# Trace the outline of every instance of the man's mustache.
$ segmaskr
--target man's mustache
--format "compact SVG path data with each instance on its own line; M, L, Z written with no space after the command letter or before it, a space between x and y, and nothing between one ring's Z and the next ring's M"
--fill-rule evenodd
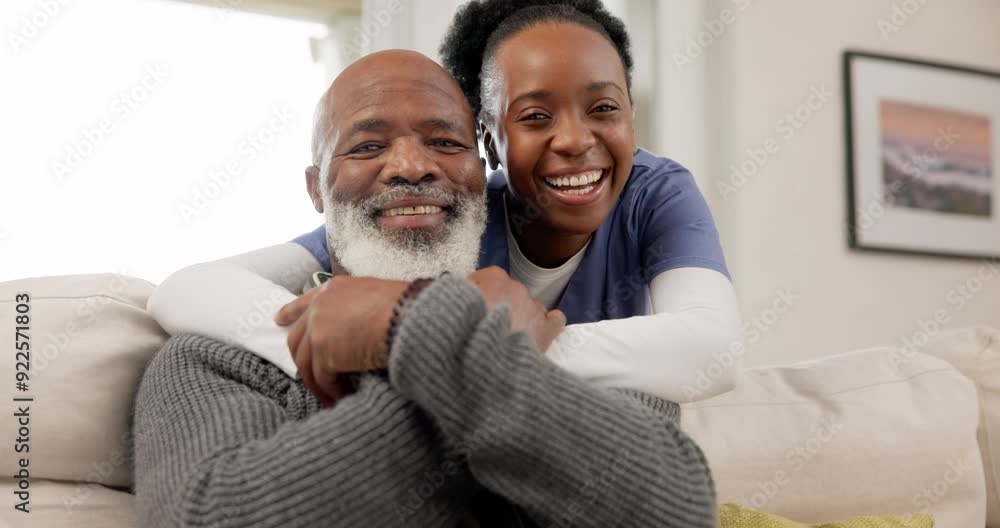
M446 203L448 208L454 211L461 208L465 200L471 197L441 188L437 185L429 183L419 183L417 184L401 184L395 185L379 193L359 201L356 205L366 214L373 215L387 204L399 200L407 198L427 198Z

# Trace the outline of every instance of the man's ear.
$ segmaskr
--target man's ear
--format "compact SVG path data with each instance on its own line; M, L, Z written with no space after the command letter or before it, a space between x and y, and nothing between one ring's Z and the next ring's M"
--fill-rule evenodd
M319 168L314 165L305 168L305 173L308 192L313 203L316 211L320 213L324 212L320 183L319 184L320 172Z
M483 138L483 142L486 152L486 160L491 170L496 170L499 166L499 159L497 155L493 137L488 128L484 123L480 122L479 125L481 134Z

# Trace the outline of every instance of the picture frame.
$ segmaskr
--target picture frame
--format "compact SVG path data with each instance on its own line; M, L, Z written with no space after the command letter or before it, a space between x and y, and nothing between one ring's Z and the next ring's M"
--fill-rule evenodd
M850 249L919 255L994 260L1000 257L1000 179L995 171L1000 159L1000 72L848 49L842 55L845 107L848 239Z

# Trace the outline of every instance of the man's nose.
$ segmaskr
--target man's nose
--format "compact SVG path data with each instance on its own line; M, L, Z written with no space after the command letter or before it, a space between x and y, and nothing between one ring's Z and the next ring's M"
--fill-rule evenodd
M442 169L431 156L429 149L418 141L399 141L391 147L388 153L388 158L381 172L381 178L384 184L390 185L406 183L414 185L423 182L430 182L444 177Z
M550 148L557 153L569 156L578 156L583 154L596 144L596 139L592 130L582 120L575 116L568 116L557 120L554 130L554 134L550 143Z

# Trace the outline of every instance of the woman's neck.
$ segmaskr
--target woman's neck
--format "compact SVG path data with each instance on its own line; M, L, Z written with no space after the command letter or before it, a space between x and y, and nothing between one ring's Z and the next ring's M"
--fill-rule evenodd
M505 200L508 224L520 250L524 257L537 266L545 268L554 268L560 266L585 247L593 233L582 234L556 233L546 227L539 219L536 210L533 215L528 215L523 205L505 193Z

